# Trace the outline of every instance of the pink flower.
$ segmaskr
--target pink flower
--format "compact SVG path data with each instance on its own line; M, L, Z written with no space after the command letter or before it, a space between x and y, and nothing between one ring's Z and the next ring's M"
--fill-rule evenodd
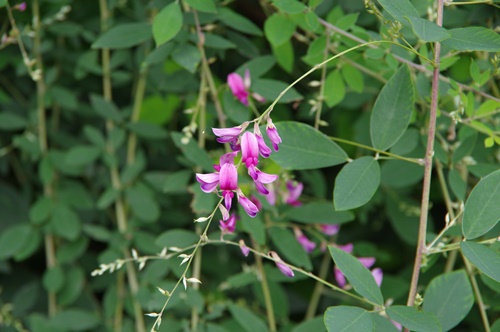
M250 198L249 198L252 203L254 203L258 210L261 210L262 206L261 202L258 199L258 198L253 195L251 195Z
M254 218L259 211L257 207L251 200L244 196L244 194L238 188L237 192L238 196L238 200L240 204L248 215L253 218L253 216Z
M233 233L235 229L237 217L234 213L226 220L228 221L221 220L219 221L220 227L221 230L223 234Z
M248 125L248 122L245 122L239 126L230 128L212 128L213 133L219 137L215 140L220 143L230 143L232 150L235 151L239 150L238 140L241 133L245 130Z
M295 227L294 230L295 236L300 245L302 246L307 253L309 253L315 249L316 247L316 243L313 242L308 239L299 228Z
M283 274L288 277L293 277L294 275L294 273L292 269L287 265L284 262L275 251L270 251L269 254L275 262L276 265Z
M269 184L275 181L278 177L277 175L265 173L256 168L252 168L252 170L249 169L249 173L253 173L251 175L254 180L255 185L258 190L261 194L265 195L269 194L269 193L268 189L262 184Z
M353 249L353 244L351 243L349 243L345 245L337 245L337 249L338 248L348 253L352 253Z
M294 206L298 206L302 205L302 203L298 201L303 189L303 184L299 182L293 181L295 182L289 181L288 181L286 185L287 189L288 189L288 193L284 195L285 202L290 205Z
M241 143L242 161L248 169L252 166L256 166L258 164L259 148L258 142L256 137L253 133L245 132L241 138Z
M233 191L238 189L238 177L237 170L234 164L234 158L237 152L232 152L224 155L220 158L220 165L214 165L214 168L219 172L217 173L201 174L197 172L196 178L199 183L202 190L207 193L210 193L214 191L218 184L222 192L222 194L225 200L225 208L229 211L231 207L232 198L234 197Z
M269 204L273 206L276 204L276 191L273 184L272 184L267 188L269 192L266 196L266 199Z
M381 268L374 268L371 272L371 273L375 280L378 286L380 287L382 283L383 276L383 272Z
M260 153L264 158L268 158L272 151L271 150L267 145L264 140L257 122L254 125L254 133L257 139L258 144Z
M278 144L282 142L277 130L273 123L271 118L269 117L268 116L266 131L268 136L272 143L274 150L277 151L279 150Z
M26 10L27 6L26 2L23 2L15 6L15 8L22 12Z
M228 75L227 80L228 85L231 90L232 94L242 103L246 106L248 106L248 101L250 82L250 74L248 70L246 70L245 75L245 81L238 73L232 73Z
M337 234L340 228L340 225L330 224L322 224L324 225L320 225L320 228L323 233L329 236L331 236Z
M241 250L244 256L247 257L250 251L250 250L246 245L243 239L240 239L239 243L240 247Z

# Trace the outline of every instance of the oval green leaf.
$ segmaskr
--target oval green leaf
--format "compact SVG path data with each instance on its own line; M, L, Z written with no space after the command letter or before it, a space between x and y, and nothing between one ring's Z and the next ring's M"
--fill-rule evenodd
M467 316L473 305L474 301L474 297L471 286L466 273L464 270L460 270L438 276L433 279L427 288L425 295L425 299L423 306L424 311L433 313L439 321L443 331L448 331L457 325Z
M266 21L264 25L264 32L267 39L273 46L278 46L284 43L289 40L293 35L295 31L295 24L286 16L275 13L269 17Z
M380 168L378 163L373 157L362 157L345 165L335 179L334 196L334 200L335 210L340 211L352 209L359 207L367 203L373 196L377 190L380 184Z
M98 147L92 146L85 146L77 146L72 148L66 153L64 161L66 165L71 166L79 167L84 166L91 163L97 159L102 151Z
M172 132L171 135L175 145L178 147L187 159L197 165L201 166L203 170L209 172L213 172L213 164L211 159L207 152L204 149L200 148L194 139L188 139L187 143L183 140L185 136L183 134L176 132Z
M500 170L497 170L482 179L474 188L470 194L465 205L462 227L463 234L466 239L473 239L483 235L496 225L500 218Z
M333 204L330 202L320 202L318 201L305 204L299 207L291 209L287 212L287 216L292 220L308 224L342 224L354 220L354 213L347 211L335 211Z
M330 253L337 266L345 276L356 292L375 304L383 306L384 300L381 292L374 278L368 269L362 265L362 264L358 259L342 250L332 246L328 246Z
M307 270L312 270L312 264L308 254L304 249L298 242L294 236L289 230L279 227L272 227L269 231L272 240L274 244L278 249L280 254L282 254L284 258L293 264L303 267Z
M188 4L193 8L197 10L202 12L213 13L217 13L217 11L215 3L211 0L185 0L187 4Z
M392 146L399 140L406 130L410 122L415 97L413 83L410 71L407 65L403 65L389 80L380 93L375 103L371 114L370 123L370 134L373 146L378 149L382 150L386 150Z
M150 39L152 35L151 32L151 25L147 23L128 23L115 26L102 34L91 46L94 49L104 48L117 49L128 48L142 43Z
M276 80L270 79L256 79L252 84L254 91L258 93L267 100L275 100L280 94L283 91L288 87L288 83ZM294 101L303 99L303 96L297 92L297 90L292 87L282 96L280 98L278 102L281 103L286 103Z
M458 51L477 51L496 52L500 52L500 35L489 29L482 27L469 27L465 28L460 28L448 30L451 36L450 38L442 41L442 45Z
M183 22L183 18L181 10L178 2L173 2L162 9L155 17L153 23L152 32L153 30L153 36L157 46L159 46L165 43L175 37L182 27Z
M396 1L390 0L377 0L380 4L392 17L401 23L408 25L408 21L404 17L418 17L420 16L418 12L409 0L400 0Z
M493 279L498 282L500 282L500 256L494 251L488 247L484 245L475 242L469 241L461 242L460 247L463 254L476 268L489 277Z
M279 147L279 152L271 154L271 158L280 166L287 169L311 169L320 168L337 165L346 162L348 158L347 154L335 143L322 133L310 126L299 122L281 122L275 124L282 140L282 142Z
M413 307L397 305L396 306L392 306L386 309L386 312L390 319L395 321L399 323L412 331L419 332L440 332L441 328L438 320L432 313L420 311Z
M132 211L136 217L143 221L148 222L153 222L157 220L160 216L160 209L158 204L154 197L147 191L138 186L126 188L126 193L127 201L130 205Z
M369 312L362 308L350 306L337 306L335 307L330 307L325 311L324 318L324 322L328 332L348 332L369 331L373 331L373 320Z
M446 29L426 19L416 16L404 17L410 24L416 36L422 40L426 42L439 42L450 37L451 35Z
M264 331L268 331L267 327L263 320L258 316L248 309L235 304L229 304L228 307L229 310L234 319L238 322L245 331L249 332Z
M181 248L186 247L195 243L199 240L199 236L194 232L181 229L175 229L164 232L158 236L156 240L155 239L155 244L161 247L176 247Z
M344 82L341 74L339 70L332 70L326 78L324 87L325 91L325 101L328 106L332 107L340 103L344 99L346 90Z

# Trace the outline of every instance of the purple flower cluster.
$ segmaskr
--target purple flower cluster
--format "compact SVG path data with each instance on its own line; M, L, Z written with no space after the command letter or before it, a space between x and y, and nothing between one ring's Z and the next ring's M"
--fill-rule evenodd
M266 186L278 179L277 175L265 173L258 168L259 155L265 158L269 157L272 151L266 144L259 127L255 122L253 133L249 131L245 131L248 126L249 122L245 122L239 126L228 128L213 128L212 131L217 137L218 143L229 143L233 151L225 154L220 159L220 163L213 166L216 172L207 174L196 173L196 178L199 183L202 190L207 193L214 192L219 187L220 193L224 199L224 206L228 212L231 208L235 192L239 203L250 217L255 217L259 210L259 206L250 199L246 197L238 186L238 173L237 168L234 162L234 158L241 152L241 162L246 166L249 175L252 179L259 193L267 196L270 192ZM268 117L266 132L272 143L275 151L278 151L278 144L282 142L279 134L270 117ZM221 227L225 233L231 233L235 230L229 220L229 213L225 213L221 222Z

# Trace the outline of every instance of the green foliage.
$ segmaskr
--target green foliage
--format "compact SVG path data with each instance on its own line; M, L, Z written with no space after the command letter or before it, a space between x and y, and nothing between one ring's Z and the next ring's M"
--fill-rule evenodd
M0 1L3 22L0 49L0 309L1 331L215 331L396 331L395 321L412 331L499 330L497 294L500 290L499 234L500 176L498 165L500 143L498 85L500 41L495 25L497 1L473 4L450 2L443 9L444 25L435 22L438 2L403 0L357 1L286 0L244 1L196 0L164 1L102 1L89 4L55 1ZM262 135L271 153L260 143L260 154L251 149L253 170L242 161L243 150L236 153L237 190L233 185L234 169L220 166L221 157L243 142L215 136L211 128L232 128L241 125L245 131ZM421 254L418 283L411 286L422 296L410 308L405 306L416 249ZM232 196L230 214L236 216L235 231L222 220L226 214L224 196ZM200 189L200 174L211 174L205 178L215 189L210 194ZM244 80L233 84L226 79L235 72ZM254 208L242 195L251 200L259 212L254 216L243 209ZM262 172L278 176L271 184ZM374 280L384 271L381 288ZM434 51L440 49L440 62L434 61ZM271 118L278 134L267 127ZM341 290L340 272L347 278Z

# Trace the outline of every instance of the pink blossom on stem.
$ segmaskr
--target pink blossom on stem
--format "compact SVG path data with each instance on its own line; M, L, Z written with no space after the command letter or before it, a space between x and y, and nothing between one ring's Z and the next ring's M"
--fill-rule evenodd
M313 251L316 247L316 243L315 243L307 238L307 237L299 228L295 227L294 229L294 233L297 240L307 253L309 253Z
M235 214L233 213L226 221L222 220L219 221L220 227L221 230L223 234L233 233L235 229L236 223L237 218Z
M269 117L268 116L266 131L268 136L272 143L274 150L277 151L279 150L278 144L282 142L281 137L280 137L276 128L273 123L271 118Z
M278 179L278 175L265 173L256 168L251 167L253 168L249 169L249 174L251 171L254 176L252 176L252 177L256 186L256 187L261 194L265 195L269 194L269 193L268 189L262 184L269 184L273 182Z
M27 6L26 2L23 2L15 6L15 8L22 12L26 10Z
M240 247L240 249L245 257L247 257L250 251L250 250L246 245L243 239L240 239L239 243Z
M351 243L347 243L349 244L341 245L337 245L337 249L338 248L348 253L352 253L353 249L353 244Z
M264 158L268 158L272 151L271 150L267 145L264 140L262 134L258 125L257 122L255 122L254 127L254 135L256 136L259 148L260 153Z
M320 228L323 233L329 236L331 236L337 234L340 228L340 225L336 224L322 224L324 225L320 225Z
M382 283L383 276L383 272L381 268L373 268L375 269L371 270L371 273L375 280L378 286L380 287Z
M293 277L294 275L294 273L292 269L287 265L284 262L275 251L270 251L269 254L273 259L274 260L276 265L281 272L286 276L289 277Z
M237 193L239 203L250 217L255 217L259 211L257 207L251 200L244 196L244 194L238 188Z
M340 270L336 265L334 268L334 276L336 281L339 286L339 287L344 288L346 284L346 279L342 272Z
M284 195L286 203L293 206L301 206L302 203L297 200L300 196L303 190L303 184L299 182L293 181L288 181L286 185L287 189L288 189L288 193Z
M255 205L259 211L262 209L262 205L258 198L253 195L251 195L249 199L250 199L251 202L255 204Z
M267 188L269 192L266 196L266 199L269 204L273 206L276 204L276 192L275 188L273 184L270 184Z
M251 168L251 166L256 166L258 163L259 151L259 147L257 139L254 134L249 132L245 132L241 138L241 143L242 161L246 166L247 168Z
M227 80L228 85L231 90L232 94L242 103L246 106L248 106L249 87L245 83L249 84L249 74L248 70L245 74L245 81L240 75L236 73L232 73L228 75ZM247 74L248 71L248 76Z
M240 134L248 127L248 122L245 122L239 126L228 128L212 128L213 133L219 138L215 139L220 143L230 143L232 150L235 151L239 150L238 140Z
M358 259L362 264L362 265L368 269L372 267L374 264L376 259L373 257L358 257Z

